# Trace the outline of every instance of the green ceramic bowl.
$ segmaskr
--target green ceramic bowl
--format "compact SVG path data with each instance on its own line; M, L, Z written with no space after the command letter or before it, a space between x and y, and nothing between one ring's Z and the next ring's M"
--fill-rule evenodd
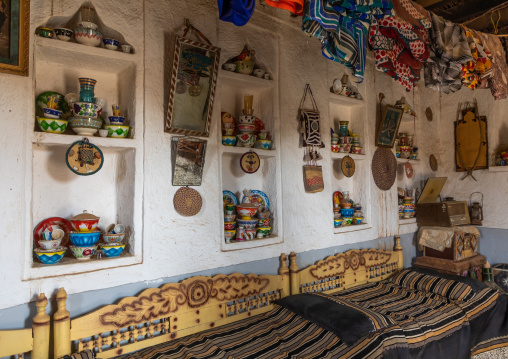
M108 137L121 138L126 138L129 132L129 126L113 125L105 125L104 128L108 130Z
M41 131L45 132L54 133L63 133L66 129L69 121L57 119L53 119L41 117L38 117L37 120L38 125Z

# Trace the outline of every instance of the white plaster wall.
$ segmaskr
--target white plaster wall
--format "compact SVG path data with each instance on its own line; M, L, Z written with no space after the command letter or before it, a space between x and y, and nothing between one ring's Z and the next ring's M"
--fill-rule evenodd
M32 240L24 237L22 217L25 178L32 178L31 167L24 163L27 136L23 134L33 128L31 92L32 79L0 74L0 110L3 130L0 137L3 159L0 163L0 197L3 201L0 211L0 220L7 235L2 236L2 244L9 249L0 251L0 275L2 288L10 288L9 295L0 296L0 309L28 302L41 291L50 297L62 285L70 294L167 277L278 256L282 252L299 252L370 240L393 235L405 230L398 227L396 184L387 193L377 189L370 175L358 179L370 192L371 203L363 203L364 207L371 206L370 230L333 235L332 193L341 186L333 177L329 152L330 134L329 106L327 100L332 81L347 71L345 67L325 59L320 53L320 42L301 33L300 19L290 18L288 13L259 5L252 19L241 32L248 33L255 43L264 43L255 37L266 36L267 30L280 38L276 63L266 64L279 79L280 107L276 117L280 117L282 194L284 242L276 245L232 252L222 252L217 242L223 236L217 225L222 216L217 210L217 201L221 199L222 184L219 183L217 124L212 122L202 183L198 190L203 198L203 208L197 216L188 218L177 215L172 206L173 195L178 188L171 186L170 135L163 132L167 100L167 86L172 55L173 35L181 29L184 18L189 18L213 43L226 48L241 48L233 25L219 21L215 1L204 0L192 1L133 1L103 0L94 4L103 22L109 27L121 32L127 41L144 53L145 72L144 157L144 236L142 264L103 271L27 281L21 281L22 255L22 241ZM303 189L302 170L304 149L299 149L297 110L306 82L311 84L323 120L322 133L326 147L322 150L325 191L307 195ZM357 85L366 102L366 115L363 121L370 135L362 140L368 156L359 166L364 166L360 172L370 173L378 93L386 93L385 103L394 103L406 91L388 77L374 69L372 59L368 60L364 83ZM32 15L32 29L45 23L52 16L71 16L81 4L79 0L33 0L31 5ZM438 120L429 124L421 124L420 155L424 159L429 153L425 140L434 149L438 124ZM432 103L430 95L422 100L421 107L416 92L416 106L419 116L427 105ZM429 171L425 159L416 171L420 177ZM215 107L214 119L222 109ZM269 45L274 38L267 37L266 41Z

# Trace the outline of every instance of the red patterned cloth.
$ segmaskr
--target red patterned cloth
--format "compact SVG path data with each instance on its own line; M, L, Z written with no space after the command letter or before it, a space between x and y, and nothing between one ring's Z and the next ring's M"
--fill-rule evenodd
M420 71L429 55L428 42L428 34L427 30L431 25L430 19L426 10L409 0L393 0L395 16L388 17L372 20L369 35L369 42L374 49L375 61L378 70L384 72L393 77L395 81L405 86L407 91L411 90L413 83L420 79Z
M303 15L304 1L305 0L265 0L267 4L273 7L282 9L287 10L293 13L294 15L301 16Z
M479 33L471 29L469 29L463 26L466 35L473 60L467 62L462 65L461 76L462 84L472 89L481 88L488 88L488 79L493 76L492 59L491 53L486 43L482 39Z

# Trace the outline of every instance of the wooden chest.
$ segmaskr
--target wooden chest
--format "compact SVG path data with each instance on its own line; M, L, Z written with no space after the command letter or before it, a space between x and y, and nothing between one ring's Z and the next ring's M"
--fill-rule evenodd
M464 276L466 275L477 278L481 281L482 279L482 269L486 262L486 257L480 254L461 261L456 261L439 258L427 257L417 257L415 260L415 266L432 269L442 273Z
M467 229L475 227L465 226L467 227L456 227L452 239L451 238L452 244L450 248L446 248L442 251L437 250L426 246L424 246L424 256L446 259L455 261L459 261L479 254L479 236L477 231L462 230L462 228Z

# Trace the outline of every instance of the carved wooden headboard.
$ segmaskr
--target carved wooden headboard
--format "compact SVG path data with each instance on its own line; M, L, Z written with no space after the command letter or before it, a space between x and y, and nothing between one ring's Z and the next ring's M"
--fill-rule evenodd
M290 264L289 268L291 280L291 294L298 294L308 292L320 292L331 293L355 286L371 282L385 279L395 274L403 268L403 263L402 248L400 244L400 238L396 237L397 241L393 251L370 249L352 250L327 257L300 271L296 263L296 255L293 251L289 256Z
M74 352L89 349L96 350L98 358L107 358L137 350L236 321L271 310L275 306L272 302L288 295L290 291L289 274L286 255L282 254L279 275L261 275L236 273L228 275L221 274L211 277L197 276L186 279L178 283L170 283L157 288L146 289L137 296L123 298L118 304L108 305L86 315L70 320L70 316L65 307L67 296L64 289L60 289L57 296L58 310L54 315L55 357L60 357L71 353L71 342L78 342Z

